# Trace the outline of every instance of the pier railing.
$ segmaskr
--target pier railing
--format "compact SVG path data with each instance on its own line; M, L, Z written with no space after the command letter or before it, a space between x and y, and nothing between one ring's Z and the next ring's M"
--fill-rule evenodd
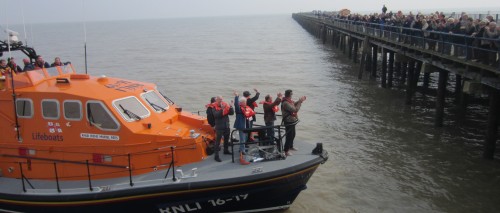
M324 22L330 24L325 27L334 27L345 30L348 32L354 32L379 38L391 42L405 44L417 48L430 51L444 55L455 57L458 59L468 61L490 67L500 72L500 64L498 60L500 53L500 39L484 38L479 35L472 36L461 34L456 34L431 30L426 30L381 24L370 23L366 22L341 19L329 19Z

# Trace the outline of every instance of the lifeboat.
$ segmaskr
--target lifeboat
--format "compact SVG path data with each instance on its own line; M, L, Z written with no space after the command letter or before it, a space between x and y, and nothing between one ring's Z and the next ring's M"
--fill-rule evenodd
M165 213L190 212L269 211L289 208L318 166L327 160L328 154L320 146L314 147L302 142L295 142L302 151L288 157L283 154L281 140L286 134L282 126L273 126L280 136L271 139L263 137L254 144L249 144L249 156L254 162L249 165L241 165L234 161L234 156L222 155L222 163L215 162L211 156L214 133L206 118L186 111L169 99L167 94L160 92L155 84L103 76L93 76L76 72L72 64L21 72L13 76L7 75L0 82L3 86L0 97L0 212L156 212ZM22 51L33 61L36 57L35 49L22 45L10 46L11 51ZM6 43L0 41L0 49L3 54L9 49ZM250 132L264 132L265 126L246 130ZM231 140L231 147L237 146L237 140Z

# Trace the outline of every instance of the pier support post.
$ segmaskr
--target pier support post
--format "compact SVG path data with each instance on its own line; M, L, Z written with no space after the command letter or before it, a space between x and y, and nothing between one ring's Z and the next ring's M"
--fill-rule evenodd
M361 60L360 67L358 75L358 79L362 79L362 75L364 70L368 70L370 62L369 59L371 58L370 51L370 43L368 38L365 38L365 39L362 44L363 45L362 48Z
M335 45L335 41L336 31L332 29L332 33L330 34L332 34L331 39L331 45L334 46Z
M429 87L430 79L430 72L424 72L423 83L423 89L422 93L425 94L427 93ZM427 64L426 66L428 66Z
M381 51L382 57L382 62L381 79L381 84L382 88L386 88L387 86L387 54L387 50L384 48L382 48L382 53Z
M499 91L495 89L490 89L489 92L489 109L488 124L486 137L485 142L485 147L484 151L483 156L486 159L493 159L496 147L497 136L498 130L498 121L500 105L500 98Z
M321 31L322 35L322 40L323 44L326 44L327 36L327 30L326 25L323 25L322 28L322 33Z
M348 58L351 59L352 59L353 41L351 36L349 36L348 39L348 49L349 47L348 52Z
M436 109L435 126L438 127L442 127L443 125L444 110L446 89L448 74L448 72L444 70L439 70L438 88L437 92L436 103Z
M412 102L413 90L413 86L415 66L415 61L414 59L410 59L408 65L407 83L406 86L406 99L405 104L410 105Z
M459 103L462 95L462 76L458 74L456 74L455 77L455 89L454 93L455 97L455 103Z
M372 50L372 58L371 73L370 78L375 80L377 71L377 67L378 51L377 53L378 47L375 45L373 45Z
M355 38L353 38L353 44L354 48L353 55L353 62L356 63L358 62L359 43L358 42L359 40Z
M394 68L394 52L390 51L389 53L389 57L388 72L388 80L387 85L390 89L393 85Z
M418 81L420 77L422 66L423 63L420 61L416 61L416 65L414 73L413 84L413 92L415 92L418 84Z
M371 66L372 62L371 64L372 54L372 49L371 45L369 41L365 39L365 42L367 46L363 48L366 48L366 55L367 53L365 60L366 60L365 63L365 71L369 71L371 70Z
M406 77L408 67L408 63L405 58L404 61L401 62L401 66L400 83L401 85L405 85Z

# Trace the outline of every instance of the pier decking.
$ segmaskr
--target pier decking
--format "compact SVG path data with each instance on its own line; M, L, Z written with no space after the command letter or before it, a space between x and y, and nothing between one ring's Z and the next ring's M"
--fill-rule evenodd
M420 34L421 30L408 29L339 19L324 19L308 13L299 13L291 15L305 30L321 39L324 44L330 43L345 54L356 63L360 63L358 76L359 80L367 70L371 79L380 79L381 88L391 88L396 79L405 85L406 97L404 102L410 106L421 74L423 74L422 83L423 91L428 91L429 84L432 72L438 72L435 112L435 127L443 126L446 94L449 75L455 75L455 98L462 109L466 108L468 95L481 91L487 93L489 98L489 107L488 126L485 138L483 157L487 159L493 159L496 147L500 108L500 66L497 59L500 49L494 50L473 46L466 40L472 37L454 35L456 40L463 39L463 43L452 42L445 33L432 32L440 35L438 39L430 39ZM479 61L472 59L472 55L479 55L483 56ZM484 60L484 56L489 57L490 61ZM394 78L396 72L399 78ZM494 39L490 42L499 42ZM376 65L381 62L381 66Z

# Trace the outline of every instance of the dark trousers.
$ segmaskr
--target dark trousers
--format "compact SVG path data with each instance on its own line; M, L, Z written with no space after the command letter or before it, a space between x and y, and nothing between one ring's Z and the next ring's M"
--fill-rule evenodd
M286 152L290 151L288 150L293 147L293 143L296 133L295 129L295 125L289 125L294 123L290 123L284 122L285 126L286 124L285 130L286 128L286 139L284 147L284 151Z
M221 129L216 130L216 138L215 151L214 149L215 155L218 155L220 148L220 143L223 136L224 138L224 151L228 151L229 140L230 134L230 130L231 129L227 128L225 129L219 130Z
M266 130L267 132L266 131L267 137L268 137L272 139L274 138L274 128L270 128ZM272 122L265 122L265 126L267 127L271 127L274 126L274 121L270 121Z

